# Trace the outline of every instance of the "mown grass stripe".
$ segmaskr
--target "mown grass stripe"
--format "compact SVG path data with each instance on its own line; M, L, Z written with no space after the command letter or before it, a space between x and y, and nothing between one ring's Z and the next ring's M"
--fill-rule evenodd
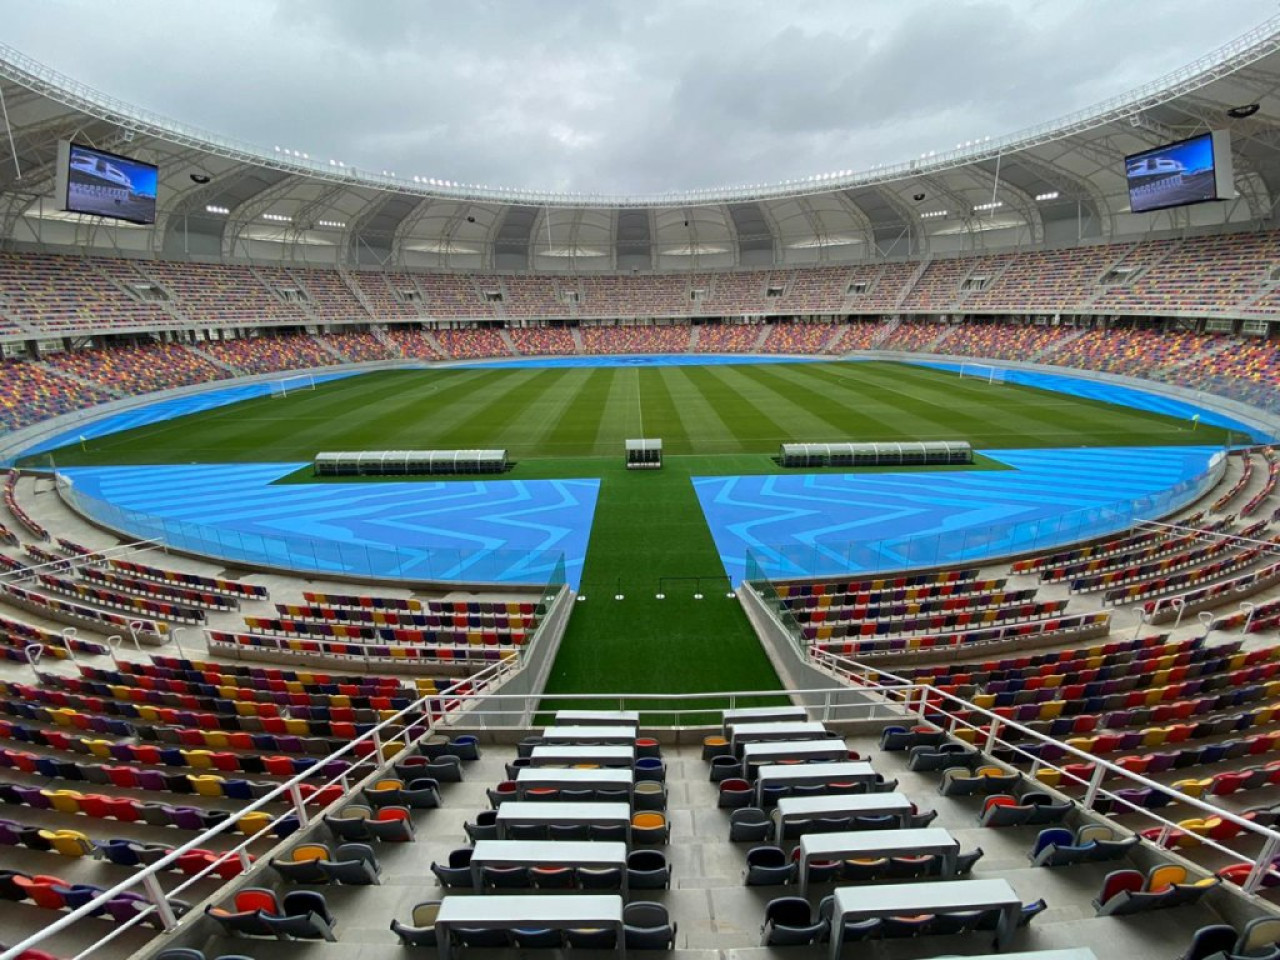
M658 377L675 412L678 429L669 446L663 441L666 452L677 455L699 452L732 453L741 451L745 448L723 416L722 408L705 392L703 379L691 375L691 368L673 367L658 371Z

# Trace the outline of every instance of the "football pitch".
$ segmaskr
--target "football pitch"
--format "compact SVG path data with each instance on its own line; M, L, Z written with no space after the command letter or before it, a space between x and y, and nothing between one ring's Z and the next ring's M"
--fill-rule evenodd
M383 371L324 383L280 397L265 397L93 439L52 453L58 466L308 461L319 451L504 448L517 465L505 478L599 478L601 482L581 586L581 594L549 680L548 693L693 692L779 688L779 681L735 599L728 598L728 583L690 478L783 472L772 460L783 442L965 440L978 449L1207 445L1228 443L1226 430L1145 411L922 367L878 361L693 366L489 367ZM662 471L628 471L623 468L623 441L640 437L661 437L666 457ZM308 468L284 482L316 483Z
M783 442L966 440L976 448L1167 445L1222 442L1226 433L1203 425L1193 434L1187 421L1041 390L971 378L929 368L881 362L646 367L456 368L386 371L327 382L280 397L264 397L92 440L56 451L58 465L309 460L321 450L502 448L525 469L525 461L620 457L624 439L660 436L667 455L728 456L775 453Z

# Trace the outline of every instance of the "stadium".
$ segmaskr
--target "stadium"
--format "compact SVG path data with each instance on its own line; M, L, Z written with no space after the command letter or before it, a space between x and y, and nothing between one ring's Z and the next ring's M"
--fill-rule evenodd
M612 955L659 950L690 958L1026 956L1044 959L1280 957L1280 759L1280 493L1280 20L1270 20L1192 64L1082 112L900 163L716 190L610 196L494 187L367 170L238 142L117 100L0 46L0 458L6 471L0 540L0 958L208 958Z

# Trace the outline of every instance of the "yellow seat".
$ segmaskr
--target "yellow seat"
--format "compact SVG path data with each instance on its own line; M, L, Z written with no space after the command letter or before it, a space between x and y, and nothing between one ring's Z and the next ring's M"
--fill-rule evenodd
M213 767L212 752L206 749L182 749L180 752L188 766L197 769L210 769Z
M1049 768L1040 768L1035 775L1035 779L1039 782L1049 786L1056 786L1060 784L1062 776L1061 771Z
M1187 872L1183 866L1176 864L1162 864L1152 869L1148 875L1146 888L1147 892L1162 892L1176 883L1185 883L1187 879Z
M141 704L135 706L139 719L154 722L159 719L159 713L156 707L149 705Z
M972 699L974 706L980 709L984 709L989 710L995 706L997 697L993 694L977 694Z
M224 793L223 788L224 778L216 775L186 775L195 795L211 797L222 797Z
M332 860L332 855L327 846L317 843L303 843L289 853L288 860L297 863L319 860Z
M401 741L392 741L383 744L381 748L381 755L384 760L390 759L405 749L405 744Z
M1095 738L1091 737L1076 737L1074 738L1069 738L1065 741L1066 745L1085 753L1092 753L1095 742Z
M106 758L111 758L111 754L110 749L113 744L112 741L105 739L87 739L83 741L88 748L90 753L96 756Z
M57 726L73 726L77 711L68 707L56 707L48 710L49 717Z
M286 718L284 722L287 734L299 736L311 736L311 731L309 720L299 718Z
M665 842L668 835L668 824L664 815L656 812L641 812L633 815L631 823L631 837L633 842L639 843L650 842Z
M975 728L958 728L950 735L955 739L967 743L972 744L976 743L978 732Z
M65 856L76 858L94 854L96 848L86 835L76 830L39 830L39 836L51 845L54 851Z
M1186 779L1175 782L1172 786L1174 790L1185 794L1192 797L1200 797L1208 786L1213 782L1209 777L1205 779Z
M214 750L222 750L227 748L230 743L228 735L225 731L217 730L206 730L204 733L204 739L207 746Z
M261 811L257 811L242 815L237 822L238 829L243 833L251 836L261 832L268 827L272 819L271 815Z
M1062 713L1065 707L1065 701L1059 700L1054 700L1042 703L1039 718L1041 720L1052 720L1058 718Z
M74 790L62 789L58 790L42 790L41 792L49 801L51 808L64 813L79 813L81 809L80 802L81 793Z
M1211 818L1207 820L1198 818L1193 818L1177 822L1177 829L1182 835L1177 837L1173 847L1180 849L1199 845L1201 836L1207 835L1215 824L1221 822L1219 818Z
M1156 727L1152 728L1145 728L1142 732L1142 746L1157 746L1165 742L1168 734L1168 729L1163 727Z

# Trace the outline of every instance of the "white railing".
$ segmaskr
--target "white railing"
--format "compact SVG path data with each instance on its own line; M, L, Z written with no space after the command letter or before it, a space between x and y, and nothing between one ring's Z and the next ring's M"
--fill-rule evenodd
M470 701L486 697L484 693L456 693L463 684L471 688L492 686L504 676L501 662L440 691L423 696L317 763L351 758L352 767L319 785L318 790L340 783L345 795L324 808L307 809L299 788L313 770L302 771L263 796L237 810L234 816L176 847L158 861L108 889L88 903L57 918L40 931L0 953L0 960L14 960L25 950L38 948L44 941L91 915L118 894L141 889L153 904L75 955L74 960L90 955L128 929L157 917L164 931L175 930L183 920L174 914L170 901L228 861L237 858L245 871L252 866L247 848L286 817L297 817L300 831L335 804L347 801L347 793L377 776L387 761L383 756L384 747L399 741L405 747L447 724L452 715L466 708ZM291 810L270 820L262 828L220 854L215 861L165 893L156 875L172 868L183 854L196 849L206 849L211 840L236 829L245 815L259 811L274 802L288 802ZM369 773L352 784L350 772L369 762ZM357 756L360 744L372 744L373 750L368 758ZM395 725L403 728L384 740L384 731Z
M1261 853L1253 855L1239 851L1207 836L1197 835L1198 843L1253 866L1243 888L1246 893L1255 894L1269 871L1273 877L1280 877L1280 868L1272 868L1272 862L1280 853L1280 832L1261 826L1223 808L1127 770L1096 755L1087 753L929 684L919 684L859 662L815 651L814 662L869 694L888 698L901 704L919 719L954 735L958 729L972 731L975 748L989 753L997 746L1030 763L1030 769L1021 773L1035 781L1040 770L1053 770L1062 780L1083 788L1085 796L1077 801L1085 810L1092 810L1099 797L1108 797L1112 805L1149 820L1160 829L1155 842L1161 846L1174 831L1182 829L1177 821L1169 820L1148 807L1136 805L1116 792L1136 788L1154 791L1205 816L1217 818L1241 827L1241 834L1261 840ZM1037 753L1027 749L1027 741L1040 746L1051 744L1064 754L1057 764L1044 761ZM1065 768L1070 762L1092 765L1092 772L1085 778ZM1104 790L1103 781L1114 778L1124 782ZM1007 731L1018 734L1017 742L1004 738Z
M825 722L925 722L953 734L959 730L973 730L976 748L988 751L999 747L1031 762L1030 779L1041 769L1056 770L1061 778L1085 789L1081 807L1092 810L1100 796L1145 818L1160 830L1155 842L1162 843L1180 825L1115 793L1127 787L1154 790L1197 812L1237 825L1242 835L1259 840L1262 852L1254 857L1206 836L1197 836L1200 844L1253 867L1242 889L1247 893L1256 892L1280 851L1280 832L1262 827L1227 810L1112 764L927 684L917 684L857 662L820 653L814 658L848 685L782 691L765 690L667 694L487 694L483 689L468 693L456 692L462 684L491 688L503 675L503 663L447 689L422 697L320 762L348 757L357 760L350 769L317 788L340 784L345 794L329 806L349 801L349 792L375 779L396 754L384 759L384 747L397 741L406 747L444 727L512 730L512 720L548 712L545 701L607 703L617 708L640 711L642 727L653 727L656 719L666 728L719 727L724 709L765 697L787 697L805 706L813 719ZM37 934L0 953L0 960L12 960L88 916L117 894L141 887L153 905L73 957L79 960L154 914L163 929L171 932L199 916L176 917L166 897L177 896L232 858L249 870L248 847L278 822L293 815L302 831L330 807L308 809L298 789L310 771L304 771L236 812L235 816L179 846L162 859L111 888L89 903L58 918ZM186 852L207 847L210 840L237 828L240 818L278 800L290 803L289 810L219 855L215 861L165 894L156 878ZM1084 778L1039 758L1026 748L1027 742L1056 745L1070 761L1093 764L1092 774ZM373 745L369 758L355 757L360 743ZM352 770L360 770L360 763L369 763L368 773L353 781ZM402 729L384 739L387 728L402 724ZM265 869L265 859L260 856L252 869ZM1122 781L1104 788L1103 779ZM1004 738L1007 733L1017 734L1018 742Z

